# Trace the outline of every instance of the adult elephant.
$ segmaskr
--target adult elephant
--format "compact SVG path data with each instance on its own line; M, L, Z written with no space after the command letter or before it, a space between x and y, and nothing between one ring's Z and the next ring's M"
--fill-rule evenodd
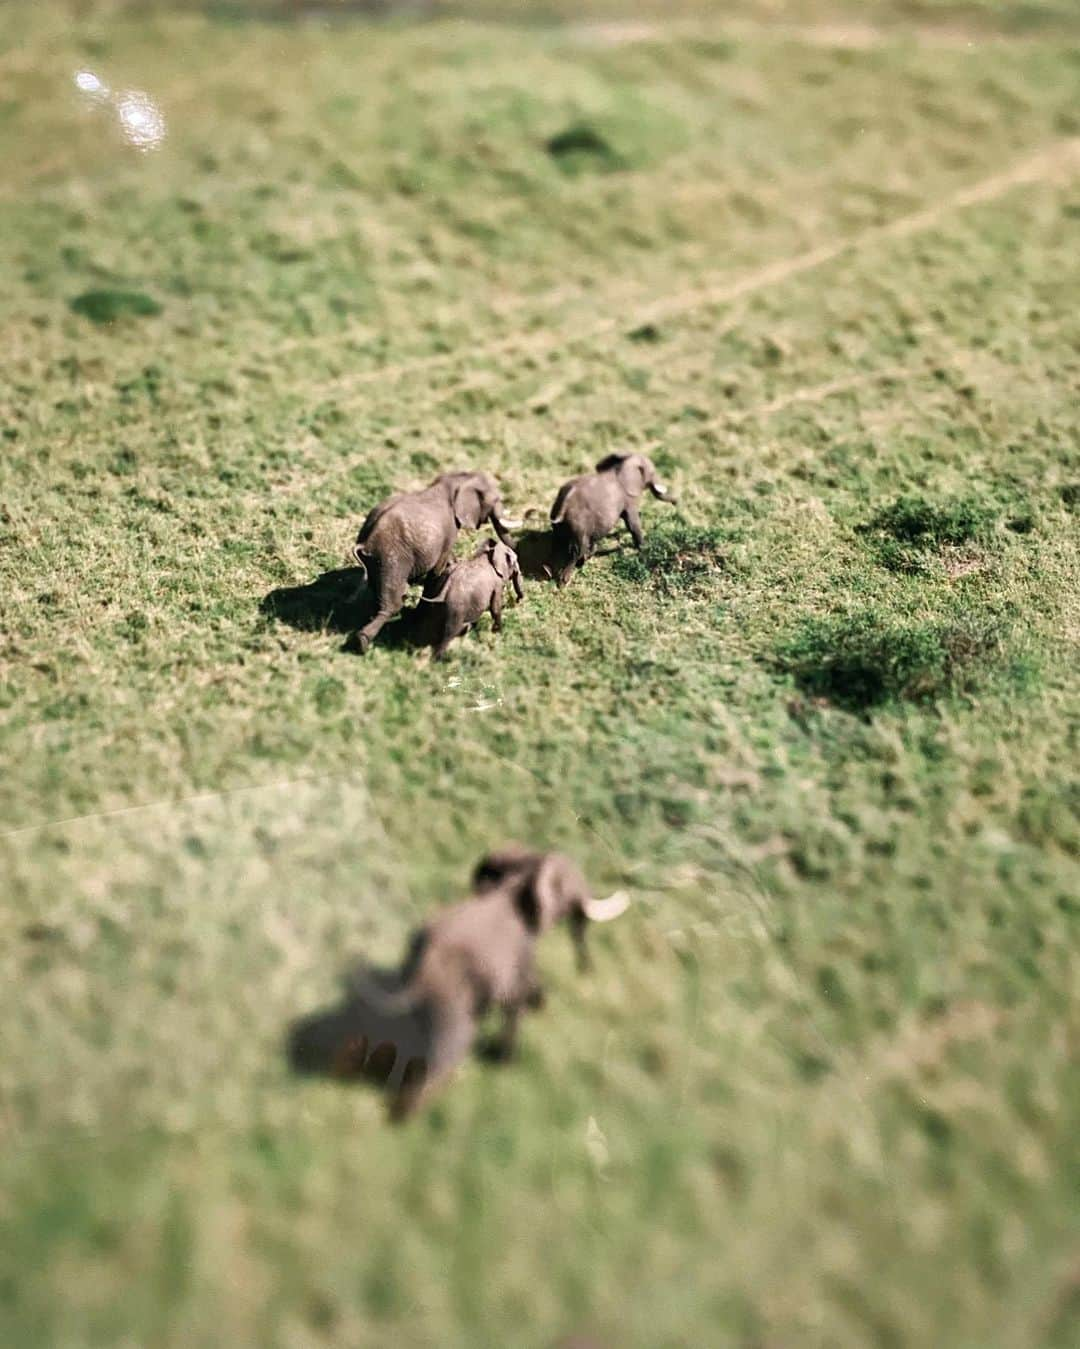
M401 611L408 586L446 570L460 529L476 529L490 521L502 542L511 544L508 531L521 523L504 519L498 483L490 473L464 471L439 475L426 489L394 495L371 510L360 529L352 555L365 570L377 609L372 618L355 634L354 643L363 653L388 620Z
M658 479L655 467L649 458L639 453L620 454L616 452L598 463L594 472L571 480L562 486L551 509L552 533L551 561L548 568L559 586L563 586L595 551L597 543L616 528L620 520L624 522L637 549L643 546L643 534L639 511L641 497L646 487L656 499L675 505L676 499Z

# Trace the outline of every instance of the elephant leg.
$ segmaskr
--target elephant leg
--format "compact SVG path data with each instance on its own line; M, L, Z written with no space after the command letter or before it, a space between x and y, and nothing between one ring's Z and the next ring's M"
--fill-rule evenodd
M562 588L571 580L576 570L584 566L585 554L580 546L575 545L568 550L555 573L555 579L557 587Z
M435 1036L435 1044L426 1076L416 1075L406 1081L391 1102L391 1117L396 1123L405 1120L424 1104L468 1054L475 1034L475 1025L473 1017L460 1008L455 1008L439 1018Z
M493 1056L500 1061L507 1061L515 1056L517 1045L517 1036L522 1004L515 1002L504 1004L503 1009L503 1024L499 1035L493 1047Z
M500 633L502 629L502 618L503 598L501 588L497 587L493 592L489 607L492 619L493 632Z
M622 518L626 525L631 535L635 548L639 550L643 547L644 541L640 518L636 506L628 504L622 514Z
M578 973L586 973L592 970L592 963L586 942L586 934L588 919L582 911L576 909L571 911L570 918L570 931L575 950Z
M399 613L404 603L408 582L407 574L401 569L380 566L378 578L378 596L377 609L374 615L356 634L356 642L362 652L366 652L374 639L389 620Z
M435 646L433 654L433 660L444 660L451 643L468 629L461 624L459 616L448 608L444 616L442 633Z
M435 576L440 576L444 575L448 568L453 556L454 540L451 540L440 556L429 574Z
M524 976L522 982L520 1001L521 1006L532 1011L540 1010L545 1004L545 992L534 967L530 966Z

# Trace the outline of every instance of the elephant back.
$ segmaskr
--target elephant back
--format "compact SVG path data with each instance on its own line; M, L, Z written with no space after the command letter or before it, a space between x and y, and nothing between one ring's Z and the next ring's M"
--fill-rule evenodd
M396 493L377 505L369 512L362 525L358 534L357 543L361 544L366 541L381 518L396 504L403 499L406 493Z

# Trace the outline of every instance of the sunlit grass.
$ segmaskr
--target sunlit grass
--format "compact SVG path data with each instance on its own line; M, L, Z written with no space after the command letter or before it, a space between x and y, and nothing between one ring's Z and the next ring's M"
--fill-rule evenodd
M1078 719L1076 43L1063 5L859 6L856 42L852 6L793 5L786 23L749 1L730 13L680 4L681 27L599 32L550 22L286 23L150 6L9 6L1 17L0 337L0 734L4 893L0 906L0 1338L11 1345L537 1345L576 1331L628 1345L1071 1345L1076 1339ZM392 961L421 914L461 894L480 852L511 837L571 851L600 892L627 888L633 911L595 936L595 973L579 978L560 933L542 947L549 1006L523 1025L521 1062L504 1070L470 1063L428 1116L395 1133L369 1090L292 1077L282 1049L291 1019L333 1002L350 956ZM498 472L510 512L542 525L559 483L620 446L651 453L681 504L644 503L645 548L592 560L564 592L533 583L497 638L483 621L442 666L389 642L361 660L340 650L353 613L346 552L373 501L463 464ZM80 72L160 107L164 140L139 151Z

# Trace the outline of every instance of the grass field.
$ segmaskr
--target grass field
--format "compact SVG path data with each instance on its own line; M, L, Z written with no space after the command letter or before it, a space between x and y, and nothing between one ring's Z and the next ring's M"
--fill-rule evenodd
M0 1343L34 1346L549 1346L572 1332L624 1346L1063 1348L1080 1343L1080 15L1070 3L675 5L670 26L618 7L488 6L419 23L285 22L270 11L15 3L0 10L0 763ZM594 940L595 974L579 979L561 934L542 949L550 1006L526 1023L515 1067L468 1066L427 1116L395 1132L370 1090L293 1077L281 1051L290 1020L332 1001L350 957L393 958L418 916L462 893L477 855L509 837L569 850L601 892L625 886L635 907ZM617 447L650 447L681 507L645 506L646 551L593 562L564 593L533 585L497 640L483 624L441 667L408 650L342 653L342 614L315 603L286 623L263 599L341 565L365 510L384 493L464 464L496 470L511 514L546 510L558 484ZM143 152L116 131L123 89L145 90L165 118ZM117 91L108 99L75 88L80 69Z

